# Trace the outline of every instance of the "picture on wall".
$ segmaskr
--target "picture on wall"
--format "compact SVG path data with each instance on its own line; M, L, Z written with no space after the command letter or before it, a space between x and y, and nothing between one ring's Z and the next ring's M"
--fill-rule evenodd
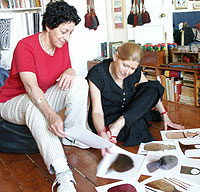
M117 28L122 28L124 27L123 16L123 5L122 0L113 0L113 11L114 23L114 27Z
M175 0L175 9L187 9L188 7L188 0Z
M193 3L193 9L198 10L200 9L200 3Z

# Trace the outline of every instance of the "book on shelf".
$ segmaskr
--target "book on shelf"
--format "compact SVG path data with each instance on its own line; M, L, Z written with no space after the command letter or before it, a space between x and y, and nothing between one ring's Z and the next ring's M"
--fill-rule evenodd
M183 85L186 86L194 88L194 81L187 80L183 80Z
M160 81L160 82L165 89L163 96L163 99L173 101L179 102L181 93L181 88L183 85L183 84L182 80L175 77L166 77L163 75L159 75L158 77L157 75L157 80Z
M30 8L30 1L28 0L24 0L25 6L25 8Z
M177 80L176 82L175 80L175 86L174 84L175 90L175 101L178 102L180 101L181 92L181 88L183 85L182 81L181 80Z
M107 42L103 42L102 44L101 42L101 56L104 57L108 57L108 46Z
M165 78L165 82L166 90L166 99L169 100L169 78Z
M165 90L164 89L163 99L167 100L165 99L167 99L166 92L166 77L164 75L161 75L157 76L157 79L161 84L164 88Z
M35 0L35 7L41 7L41 3L40 0Z
M155 69L147 68L149 67L144 67L142 71L143 71L144 74L148 80L153 80L153 81L157 80L156 75Z
M175 79L174 81L175 77L171 77L170 82L170 99L171 101L175 101L175 90L174 85Z
M183 80L190 80L190 81L194 80L194 74L193 73L185 72L183 74Z
M40 23L41 19L41 13L26 12L24 13L20 13L23 15L20 17L24 18L25 23L24 21L25 28L27 32L27 35L31 35L40 31L41 21Z
M116 42L109 42L109 57L111 57L112 58L115 53L116 49L123 43L122 41L118 41Z
M188 96L181 95L179 103L180 102L186 104L194 105L195 104L194 100L195 99Z
M193 98L194 98L194 88L186 86L183 85L181 88L181 95L187 96Z
M156 80L156 76L147 74L145 74L146 78L149 80L155 81Z
M1 0L2 2L1 1L2 6L0 7L5 8L9 8L9 5L7 0Z
M144 67L143 70L144 73L154 76L156 75L156 73L155 69L147 68L149 67Z
M182 78L183 77L183 73L185 72L180 71L166 70L164 70L164 73L165 77L171 77Z
M33 20L34 30L34 34L39 32L40 30L40 14L36 12L37 13L33 13Z

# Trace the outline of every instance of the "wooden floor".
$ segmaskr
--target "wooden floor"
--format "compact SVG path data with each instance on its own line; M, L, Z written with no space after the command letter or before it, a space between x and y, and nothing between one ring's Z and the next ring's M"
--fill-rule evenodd
M54 177L48 173L42 158L41 158L40 154L10 154L0 153L0 192L14 192L18 191L31 192L50 192ZM73 147L65 146L64 149L69 163L71 168L72 168L77 185L76 186L77 192L95 192L95 186L100 186L109 183L115 181L96 177L96 169L98 164L101 159L100 151L95 149L90 149L84 150ZM164 103L168 110L168 113L170 117L174 122L179 123L185 126L185 128L200 128L200 109L195 107L181 104L175 104L171 102L166 102L168 103ZM150 131L156 140L161 140L160 131L163 127L161 122L158 123L152 123L152 128L151 126ZM117 144L130 152L137 153L138 146L132 147L123 147L121 143Z

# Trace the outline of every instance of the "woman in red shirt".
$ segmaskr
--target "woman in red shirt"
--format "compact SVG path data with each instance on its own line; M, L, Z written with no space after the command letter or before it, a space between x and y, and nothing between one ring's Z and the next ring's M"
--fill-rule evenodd
M13 55L12 64L9 77L6 81L4 86L0 88L0 111L2 118L14 124L27 125L31 132L47 167L51 173L56 172L56 179L53 186L57 183L60 184L56 190L60 192L71 192L76 191L74 184L74 179L67 163L66 157L59 138L61 137L64 144L71 144L69 140L64 138L67 137L67 129L71 128L79 127L86 128L88 86L87 82L84 78L76 76L75 70L71 68L71 64L68 47L68 41L76 25L80 22L80 18L77 13L78 10L64 2L59 2L49 3L44 14L42 23L43 31L25 38L18 42ZM64 122L57 112L65 108L65 118ZM83 144L77 143L78 147L87 148Z

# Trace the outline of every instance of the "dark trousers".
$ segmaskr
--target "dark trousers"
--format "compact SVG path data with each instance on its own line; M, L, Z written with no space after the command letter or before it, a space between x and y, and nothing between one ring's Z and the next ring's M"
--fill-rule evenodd
M157 81L151 81L137 85L136 92L131 102L130 103L126 108L123 113L123 115L125 119L125 125L118 135L118 140L125 141L124 145L126 146L133 145L138 145L142 142L148 142L153 140L153 136L151 135L149 131L149 127L146 116L150 111L158 102L160 98L162 98L163 92L164 94L164 89L161 84Z

